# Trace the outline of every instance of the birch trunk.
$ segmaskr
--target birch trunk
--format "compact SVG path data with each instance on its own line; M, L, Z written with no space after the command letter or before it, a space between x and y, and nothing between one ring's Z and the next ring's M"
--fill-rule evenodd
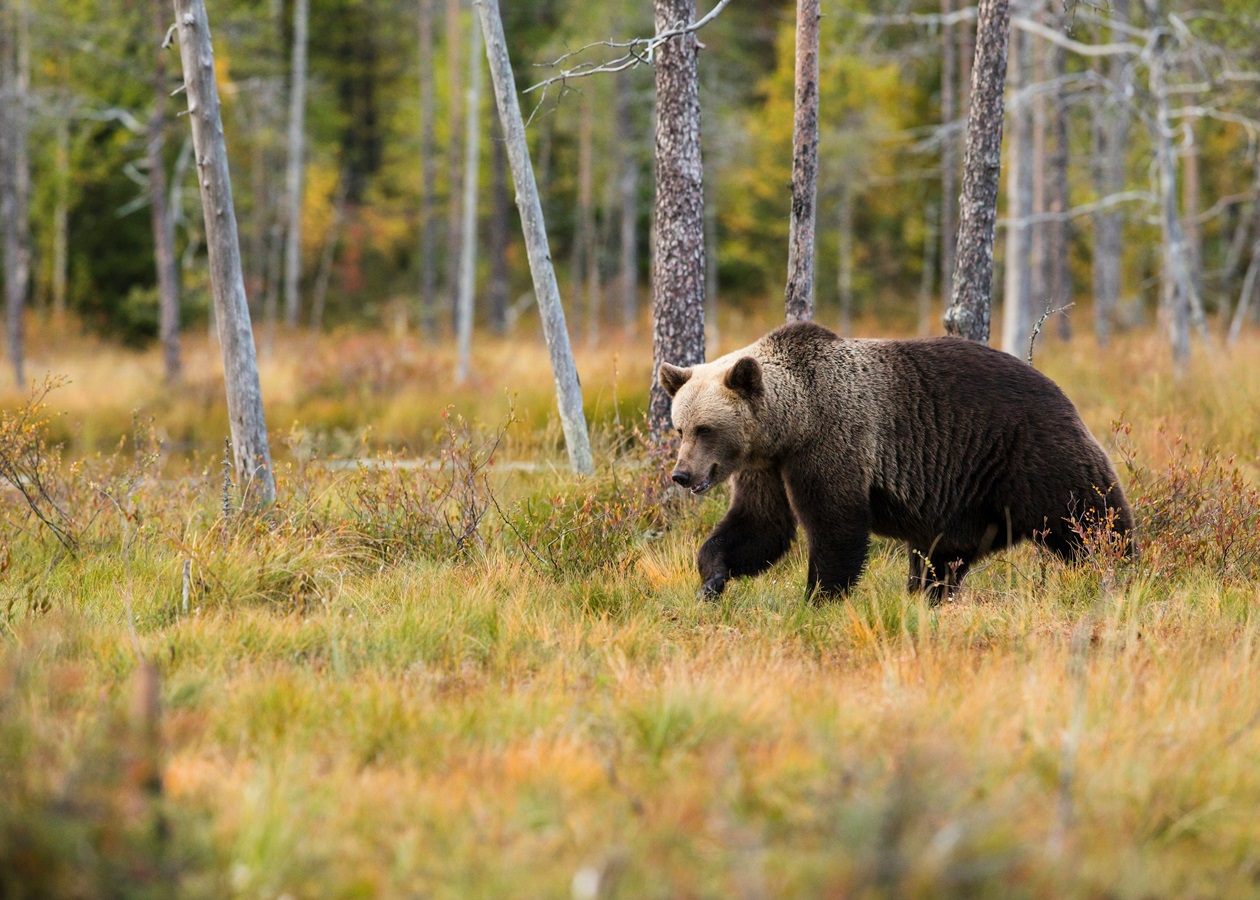
M435 219L434 215L435 149L434 129L435 109L434 84L435 77L433 31L433 0L419 0L418 23L420 110L421 197L420 206L420 315L426 334L431 338L435 336L437 328L435 298Z
M621 167L619 183L620 230L619 241L620 256L619 269L620 297L623 327L628 336L636 333L638 321L638 243L637 239L639 166L636 135L633 123L632 87L629 72L621 72L617 77L618 108L617 125L618 144L621 150Z
M593 127L592 92L589 88L583 94L578 123L578 165L577 178L578 188L574 219L574 238L570 268L571 290L570 308L573 312L575 332L579 330L580 318L585 317L589 335L591 310L585 287L590 249L593 242L592 200L593 190L592 159Z
M285 257L284 300L285 322L289 328L297 328L300 302L299 294L301 271L302 194L304 155L304 117L306 89L309 0L294 0L294 29L292 61L290 77L290 103L288 127L286 180L287 224Z
M980 0L974 63L972 69L966 147L954 283L945 322L948 333L987 343L990 331L993 254L1003 121L1003 94L1005 84L1010 13L1008 0Z
M941 66L941 95L940 99L943 134L941 144L941 205L939 217L941 292L946 295L952 283L955 260L955 214L957 202L956 137L952 129L957 114L955 94L956 62L955 34L952 25L943 24L941 34L942 61ZM941 0L941 14L947 17L953 12L954 0ZM931 330L925 314L921 309L919 328L921 335ZM949 302L947 295L942 302Z
M469 52L469 86L466 93L465 129L465 149L461 243L457 325L458 360L455 379L457 384L463 384L467 379L471 364L471 342L473 326L476 261L477 195L478 190L480 125L478 113L480 105L482 84L481 31L475 21L470 25Z
M70 181L70 138L69 115L64 115L57 120L55 136L54 162L55 168L55 203L53 215L52 276L52 309L54 322L59 330L64 324L67 312L68 240L68 220Z
M1046 200L1048 211L1057 217L1045 224L1046 284L1050 302L1056 307L1067 307L1073 302L1074 294L1071 277L1069 231L1071 225L1060 217L1070 208L1069 155L1069 128L1068 109L1060 81L1064 74L1064 51L1057 45L1047 46L1049 77L1055 85L1047 97L1048 129ZM1066 310L1056 316L1059 337L1065 341L1071 338L1071 312ZM1063 19L1057 12L1051 19L1053 27L1063 28Z
M657 50L655 62L656 102L655 145L656 169L655 233L653 285L653 337L654 363L650 394L649 423L651 438L659 445L665 443L671 430L670 400L656 378L663 361L686 367L704 361L704 213L698 66L698 42L694 34L688 33L670 39ZM694 20L695 0L653 0L656 34L688 26Z
M24 320L30 277L30 229L29 222L30 180L28 146L27 106L29 101L29 8L26 0L19 0L0 12L0 70L0 103L4 107L0 123L0 165L3 169L0 188L0 225L4 232L4 269L7 345L16 384L20 388L25 386L25 361Z
M460 186L462 182L460 134L464 126L462 112L464 97L460 51L461 45L460 0L447 0L445 11L445 48L447 64L448 96L446 115L448 120L450 137L447 149L447 184L448 188L446 293L452 324L458 329L458 298L460 271L459 265L462 235Z
M509 285L508 261L507 257L509 205L507 181L507 161L501 123L496 115L492 123L492 206L489 227L489 250L491 261L491 271L488 292L490 323L493 333L502 336L508 331L507 316Z
M189 114L197 162L209 260L211 285L224 367L228 408L238 488L247 506L260 507L274 503L275 491L254 343L241 268L239 244L215 74L211 36L203 0L174 0Z
M549 249L539 195L532 168L515 83L502 26L497 0L474 0L483 30L495 97L516 189L516 200L521 219L535 292L556 386L560 417L571 467L581 475L593 474L594 468L588 432L583 410L581 390Z
M168 383L176 382L180 376L181 364L180 341L180 294L179 273L175 257L174 236L167 199L167 181L163 153L166 123L167 82L166 49L163 45L167 25L166 0L153 0L155 47L155 67L154 82L155 104L149 127L147 154L148 159L151 220L154 239L154 251L159 291L159 330L163 353L165 378Z
M1122 98L1127 92L1129 78L1127 61L1119 55L1109 56L1105 67L1110 89L1095 112L1096 162L1094 173L1098 197L1106 197L1123 191L1126 181L1126 161L1130 127L1130 113ZM1094 238L1092 273L1096 340L1099 346L1108 346L1122 287L1123 222L1122 213L1115 209L1103 209L1093 214ZM1129 19L1129 0L1111 0L1111 15L1119 25L1127 24Z
M1189 271L1185 241L1177 204L1178 195L1175 153L1173 146L1173 132L1170 121L1164 41L1171 37L1159 27L1154 3L1148 1L1147 6L1155 27L1148 50L1149 88L1156 107L1153 134L1158 182L1160 216L1163 250L1163 267L1161 281L1161 314L1169 336L1174 372L1179 376L1184 373L1190 355L1189 324L1193 284Z
M792 195L786 297L786 317L788 321L812 320L816 205L819 90L819 24L821 17L820 0L797 0L795 87L795 109L793 139Z
M1027 344L1033 321L1032 306L1033 269L1031 216L1034 208L1034 121L1032 105L1024 90L1032 84L1032 40L1027 32L1018 29L1011 37L1010 84L1012 99L1010 104L1012 125L1009 144L1007 182L1007 217L1004 274L1002 346L1003 351L1022 359L1027 355ZM1023 3L1021 13L1028 14L1029 3Z

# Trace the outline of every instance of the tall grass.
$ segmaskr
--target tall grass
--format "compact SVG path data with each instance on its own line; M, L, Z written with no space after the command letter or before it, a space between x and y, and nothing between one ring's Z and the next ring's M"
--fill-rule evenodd
M518 350L496 371L487 346L483 380L463 396L446 390L447 359L433 350L352 335L266 364L273 427L296 420L294 450L278 467L278 507L257 520L224 506L208 350L179 391L155 388L156 357L133 357L108 384L103 361L45 351L72 382L53 392L44 443L0 437L0 452L45 454L48 498L66 511L70 547L35 516L17 485L0 494L0 896L1199 896L1245 896L1260 892L1260 774L1252 762L1260 750L1260 510L1255 503L1259 353L1204 359L1183 383L1164 378L1153 341L1138 336L1103 356L1052 344L1040 353L1105 444L1123 417L1114 451L1137 509L1144 551L1134 564L1064 567L1026 546L976 570L958 601L931 609L904 593L904 552L879 542L867 575L846 602L807 604L800 549L762 578L734 583L720 604L697 601L694 550L725 504L672 493L632 435L647 370L639 346L632 365L589 357L584 374L604 463L596 477L580 481L564 472L543 354ZM378 456L385 449L426 466L329 465L327 455ZM148 421L157 435L193 435L180 454L151 452ZM521 386L510 419L504 384ZM48 456L57 439L69 440L62 460Z

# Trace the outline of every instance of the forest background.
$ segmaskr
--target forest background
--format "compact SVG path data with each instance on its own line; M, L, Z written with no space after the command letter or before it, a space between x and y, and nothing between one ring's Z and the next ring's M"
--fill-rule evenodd
M1035 363L1059 382L1115 459L1137 517L1141 557L1123 561L1100 545L1082 566L1058 566L1028 544L975 568L957 601L930 608L905 592L905 548L877 540L865 576L842 603L813 604L804 596L805 556L799 546L774 570L731 586L721 604L696 600L695 545L725 509L669 487L667 460L641 440L648 379L652 92L650 68L575 79L524 95L594 446L594 475L569 471L487 91L478 113L475 366L458 386L452 323L463 231L461 190L472 14L462 2L316 2L311 8L297 325L285 324L287 95L298 1L214 3L210 13L277 480L275 503L253 513L224 446L228 417L208 301L201 214L180 94L154 119L155 79L166 96L180 85L175 51L156 52L172 19L167 3L18 0L2 6L4 99L22 96L31 166L28 380L0 398L0 896L123 896L1252 896L1260 879L1260 681L1259 341L1249 315L1260 279L1256 146L1258 26L1251 2L1015 5L995 300L1033 323L1047 304L1073 307L1046 322ZM974 11L947 0L824 5L816 319L862 334L938 332L956 210ZM735 0L700 35L710 353L737 346L782 320L792 134L793 5ZM503 3L519 88L557 75L547 63L591 41L651 33L646 3ZM183 329L178 383L165 383L150 199L157 171L173 221ZM1198 324L1192 358L1174 365L1176 307ZM22 201L6 193L5 242L21 239ZM423 85L433 87L433 154L425 165ZM435 48L431 67L419 63L426 10Z

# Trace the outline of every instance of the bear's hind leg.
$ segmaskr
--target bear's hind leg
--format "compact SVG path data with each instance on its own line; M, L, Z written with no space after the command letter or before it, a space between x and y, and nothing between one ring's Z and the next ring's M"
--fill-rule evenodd
M729 578L755 575L766 570L789 550L795 535L796 523L779 473L771 470L748 470L735 475L732 482L732 502L727 514L700 548L697 563L702 582L701 595L712 598L721 594Z

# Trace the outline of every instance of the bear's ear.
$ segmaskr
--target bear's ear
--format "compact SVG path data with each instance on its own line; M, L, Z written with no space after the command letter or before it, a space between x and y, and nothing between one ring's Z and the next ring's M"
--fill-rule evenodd
M690 379L693 371L689 368L681 368L668 363L662 363L658 375L658 381L669 397L674 397L679 389Z
M751 357L742 357L727 372L724 379L725 386L735 392L747 398L751 398L761 395L763 388L761 368L757 360Z

